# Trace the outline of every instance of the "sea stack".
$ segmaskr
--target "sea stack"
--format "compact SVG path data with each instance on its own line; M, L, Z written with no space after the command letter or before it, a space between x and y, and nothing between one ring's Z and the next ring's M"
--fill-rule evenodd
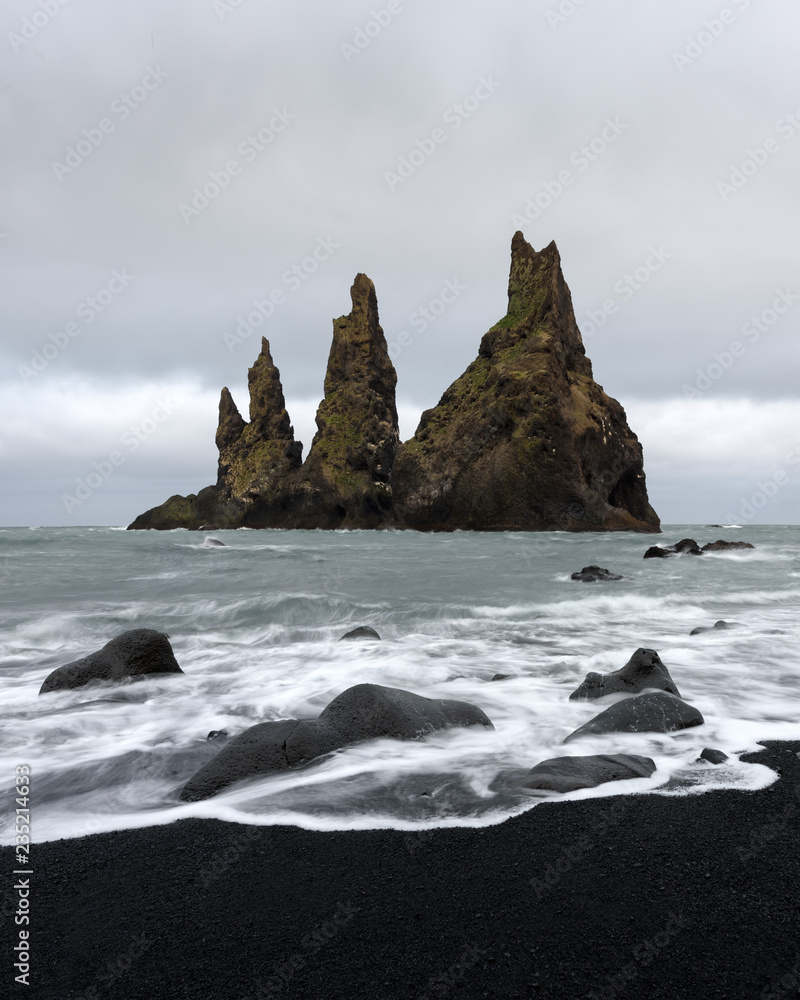
M586 356L555 243L536 253L518 231L512 241L507 314L483 336L477 358L443 395L437 406L423 413L414 437L399 449L392 476L395 515L400 525L421 530L614 530L659 531L659 519L647 499L641 444L629 427L622 406L593 381L591 363Z
M335 320L322 401L316 415L317 431L305 462L301 463L302 444L295 441L278 372L266 341L249 375L250 421L245 423L226 387L222 391L216 440L220 452L217 483L187 497L176 496L139 516L129 528L406 528L425 531L480 530L660 531L658 517L648 502L640 443L628 425L624 409L593 380L555 243L537 253L518 231L512 241L507 314L483 336L476 359L431 409L424 411L413 439L400 445L395 397L396 375L380 324L375 289L367 275L358 273L351 289L352 312Z

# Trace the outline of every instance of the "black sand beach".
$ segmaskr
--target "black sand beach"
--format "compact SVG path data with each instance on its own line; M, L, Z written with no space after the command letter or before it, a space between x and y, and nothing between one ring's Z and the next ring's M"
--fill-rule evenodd
M544 805L495 827L412 833L381 831L315 833L289 827L252 827L193 819L165 826L34 845L31 887L31 986L15 984L10 947L18 936L7 903L3 908L4 995L62 1000L189 1000L295 998L330 1000L433 998L685 998L695 1000L792 997L800 992L800 743L773 742L749 758L780 771L780 781L760 792L723 791L688 797L631 796ZM2 848L6 902L12 894L13 849Z

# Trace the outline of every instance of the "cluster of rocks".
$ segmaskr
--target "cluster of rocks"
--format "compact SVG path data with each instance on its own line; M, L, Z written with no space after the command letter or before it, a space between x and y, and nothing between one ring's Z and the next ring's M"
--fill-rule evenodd
M665 558L677 555L693 555L698 556L708 552L748 549L754 549L755 545L742 541L731 541L719 540L699 546L695 539L685 538L673 545L664 547L658 546L652 546L648 548L643 557L644 559L655 558Z
M244 420L226 386L221 393L216 443L219 453L216 483L187 496L176 495L135 518L130 529L311 528L400 528L427 531L480 530L660 531L659 518L648 502L641 445L628 425L625 410L594 381L554 242L537 253L518 231L512 239L507 313L481 338L477 357L444 393L437 405L424 411L413 439L401 444L395 398L397 377L380 323L375 288L366 274L357 274L351 289L352 312L335 320L322 400L316 415L317 431L304 462L286 408L280 376L265 338L249 376L249 421Z
M181 801L203 800L242 780L304 766L326 755L370 739L420 740L432 732L457 727L480 726L491 729L494 725L481 709L465 702L427 698L399 689L366 683L350 687L332 700L316 719L290 719L256 724L235 737L187 781L180 794ZM607 675L590 672L569 700L595 700L608 695L629 694L565 737L564 744L585 736L629 732L671 732L703 724L703 714L684 701L656 650L639 648L622 668ZM149 629L135 629L122 633L98 651L55 670L44 681L39 694L82 687L93 681L121 681L147 676L182 673L166 634ZM657 768L651 758L626 754L599 754L553 758L539 763L519 782L525 788L564 792L608 782L651 775ZM342 640L380 640L379 634L369 626L361 626L341 636ZM707 749L702 756L715 763L725 757L721 751ZM227 739L226 731L211 731L206 739L215 741Z
M658 558L666 558L678 555L702 555L708 552L713 552L733 550L754 549L754 544L742 541L726 541L721 539L699 546L695 539L685 538L670 546L650 546L644 554L643 559ZM593 564L582 568L579 572L571 573L571 579L575 581L595 583L593 582L619 581L624 578L620 575L613 573L608 569Z

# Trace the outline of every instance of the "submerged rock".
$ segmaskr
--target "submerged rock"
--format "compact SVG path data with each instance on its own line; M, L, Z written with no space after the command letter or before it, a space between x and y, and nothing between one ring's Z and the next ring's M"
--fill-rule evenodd
M724 620L718 620L711 626L698 626L691 630L690 635L696 635L715 630L723 630L731 628L740 627L739 623L732 622L728 622Z
M673 553L662 547L658 546L651 546L646 551L643 557L644 559L657 558L667 558L673 555Z
M156 674L183 673L175 658L168 637L163 633L150 629L134 629L123 632L99 650L85 657L67 664L50 673L42 684L39 694L60 690L79 688L94 681L119 681Z
M223 542L215 538L207 537L203 543L204 547L225 547L226 543Z
M619 732L670 732L703 724L704 719L699 710L670 693L660 691L643 694L617 702L567 736L563 742L566 743L583 736Z
M306 459L301 466L301 443L294 440L279 377L266 340L250 375L250 421L245 423L226 387L222 390L216 439L219 455L217 483L187 497L177 495L137 517L130 529L207 528L408 528L420 530L629 530L659 532L659 519L648 502L640 443L628 426L624 409L593 380L555 243L536 253L518 232L513 239L507 315L482 338L477 359L445 393L437 406L424 412L414 438L400 447L395 399L396 374L380 324L374 286L366 275L358 274L351 289L352 311L336 320L325 380L325 393L316 415L317 431Z
M532 769L522 782L524 788L550 790L564 793L578 789L595 787L603 783L639 777L648 777L656 771L656 765L651 758L635 755L618 754L614 755L590 755L575 757L562 757L549 759L538 764Z
M360 626L348 632L341 636L339 641L346 640L371 639L380 640L380 636L376 630L368 626Z
M493 729L491 721L480 709L463 702L430 699L401 690L373 684L360 684L343 692L327 706L316 720L289 720L263 723L252 727L234 739L186 783L180 795L182 801L193 801L208 798L234 782L250 777L298 767L333 751L370 739L385 738L415 741L436 730L479 725Z
M638 648L624 666L616 671L603 675L596 672L589 672L582 683L570 696L570 700L591 700L615 693L637 694L649 688L663 690L680 697L680 693L657 652L652 649Z
M751 543L740 541L733 541L717 540L717 541L704 544L701 549L704 551L718 551L748 549L753 549L756 547Z
M607 569L595 565L591 565L583 568L580 572L573 572L570 579L583 582L616 581L623 579L621 575L612 573Z

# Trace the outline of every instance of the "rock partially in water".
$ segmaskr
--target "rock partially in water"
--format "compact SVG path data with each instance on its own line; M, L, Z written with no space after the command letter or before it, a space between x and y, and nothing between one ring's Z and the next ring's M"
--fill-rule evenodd
M618 581L624 578L621 575L615 574L604 568L594 565L584 567L580 572L575 572L571 574L571 579L576 581L587 582L610 581Z
M316 720L289 720L257 724L238 736L186 783L180 795L182 801L193 801L208 798L236 781L300 766L328 753L371 739L388 738L403 740L420 740L433 731L478 725L493 729L491 721L481 710L467 703L447 700L430 699L405 691L373 684L360 684L346 690L331 702Z
M711 626L698 626L691 630L690 635L696 635L715 630L724 630L737 627L740 627L740 623L730 622L723 620L718 620Z
M618 754L614 755L590 755L575 757L559 757L546 760L536 765L522 781L523 788L550 790L563 793L578 789L595 787L603 783L639 777L648 777L656 771L656 765L651 758L637 755Z
M207 537L203 542L204 547L226 547L226 543L212 537Z
M662 547L656 546L651 546L645 553L643 558L662 558L669 557L676 554L681 555L685 554L698 555L702 555L703 551L694 539L689 538L685 538L671 546Z
M654 649L639 648L621 669L605 675L594 672L588 673L584 681L570 696L570 700L590 700L616 693L638 694L649 688L653 688L665 691L680 697L680 693L658 653Z
M123 632L97 651L61 667L50 673L42 684L39 694L60 690L79 688L94 681L118 681L157 674L184 673L176 660L168 638L165 634L151 629L134 629Z
M704 551L721 551L732 550L753 549L756 547L751 543L740 541L733 541L717 540L717 541L704 544L701 549Z
M660 691L645 693L616 703L567 736L563 743L570 742L583 736L620 732L671 732L703 724L704 719L699 710L670 693Z
M380 636L375 629L368 626L360 626L348 632L341 636L339 641L346 640L373 639L380 640Z
M700 759L706 760L712 764L717 765L723 763L729 759L728 755L724 752L718 749L712 748L704 748L700 755Z

